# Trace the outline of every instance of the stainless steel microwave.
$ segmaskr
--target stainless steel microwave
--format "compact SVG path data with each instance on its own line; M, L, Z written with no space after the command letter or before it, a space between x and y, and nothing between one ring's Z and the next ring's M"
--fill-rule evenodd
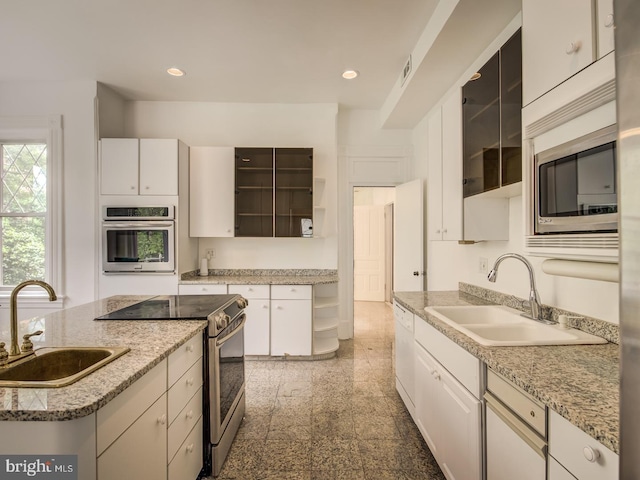
M616 148L617 126L612 125L537 154L534 163L534 176L535 234L597 233L618 232L618 197L616 171Z

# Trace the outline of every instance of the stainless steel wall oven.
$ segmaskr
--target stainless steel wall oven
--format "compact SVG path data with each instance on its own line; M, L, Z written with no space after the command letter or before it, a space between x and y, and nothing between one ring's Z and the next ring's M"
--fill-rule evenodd
M146 272L173 273L175 269L175 215L173 206L133 207L105 206L103 210L102 235L103 272L107 273L124 272Z

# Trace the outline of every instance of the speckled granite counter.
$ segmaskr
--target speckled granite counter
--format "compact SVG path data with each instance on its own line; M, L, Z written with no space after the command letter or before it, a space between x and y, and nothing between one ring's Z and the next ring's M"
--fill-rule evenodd
M258 270L210 270L208 276L199 276L197 272L190 272L182 275L180 284L217 284L250 285L266 284L277 285L311 285L333 283L338 281L337 270L331 270L290 269L268 270L264 269Z
M43 316L44 326L37 324L45 332L42 339L32 338L35 348L46 346L123 346L131 348L129 352L73 384L59 388L0 388L0 420L68 420L85 416L99 409L192 337L205 329L207 321L93 321L96 317L148 298L148 296L116 296ZM27 326L28 322L21 322L21 334L28 328L33 331L32 325Z
M612 343L601 345L503 347L485 347L433 316L427 314L423 308L430 306L461 305L483 305L492 303L467 293L455 291L451 292L396 292L394 296L399 303L424 320L499 373L513 382L591 436L615 452L619 454L619 345Z

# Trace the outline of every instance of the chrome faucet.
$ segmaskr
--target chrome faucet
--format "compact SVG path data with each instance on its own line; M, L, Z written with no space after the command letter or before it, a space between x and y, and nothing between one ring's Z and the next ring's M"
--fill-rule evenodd
M18 294L24 287L32 285L37 285L45 289L49 296L49 301L55 301L57 298L55 291L50 285L43 281L37 280L28 280L19 284L12 290L10 298L10 321L11 341L9 353L9 356L16 356L21 354L21 353L18 343L18 331L17 308L17 300Z
M533 269L531 265L527 259L521 255L513 253L507 253L498 257L487 277L490 282L495 283L497 278L498 268L502 261L507 258L514 258L524 263L527 268L529 273L530 285L529 301L530 311L530 315L522 314L526 317L545 323L551 323L541 318L541 307L538 293L536 288Z

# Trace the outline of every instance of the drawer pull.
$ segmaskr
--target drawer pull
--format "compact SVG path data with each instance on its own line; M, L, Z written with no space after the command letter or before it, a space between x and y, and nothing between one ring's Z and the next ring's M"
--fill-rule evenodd
M193 377L186 379L186 384L187 386L192 387L194 384L194 379Z
M193 417L193 410L191 410L187 412L186 415L185 415L187 419L192 419Z
M194 350L194 349L193 345L187 345L186 347L186 351L189 352L193 352Z
M583 453L585 457L588 461L592 463L597 462L600 456L600 452L596 449L594 449L589 446L587 446L583 448Z
M166 423L166 415L164 414L157 418L157 423L161 425L165 425Z
M194 444L190 444L186 446L186 452L189 453L193 453L194 448Z
M440 374L436 371L434 370L432 374L435 380L438 381L442 378L441 377Z
M579 50L581 46L581 42L579 41L575 41L577 42L571 42L567 45L566 50L565 49L567 55L571 55L579 51Z
M535 418L536 414L535 415L535 411L531 410L530 412L530 416Z

